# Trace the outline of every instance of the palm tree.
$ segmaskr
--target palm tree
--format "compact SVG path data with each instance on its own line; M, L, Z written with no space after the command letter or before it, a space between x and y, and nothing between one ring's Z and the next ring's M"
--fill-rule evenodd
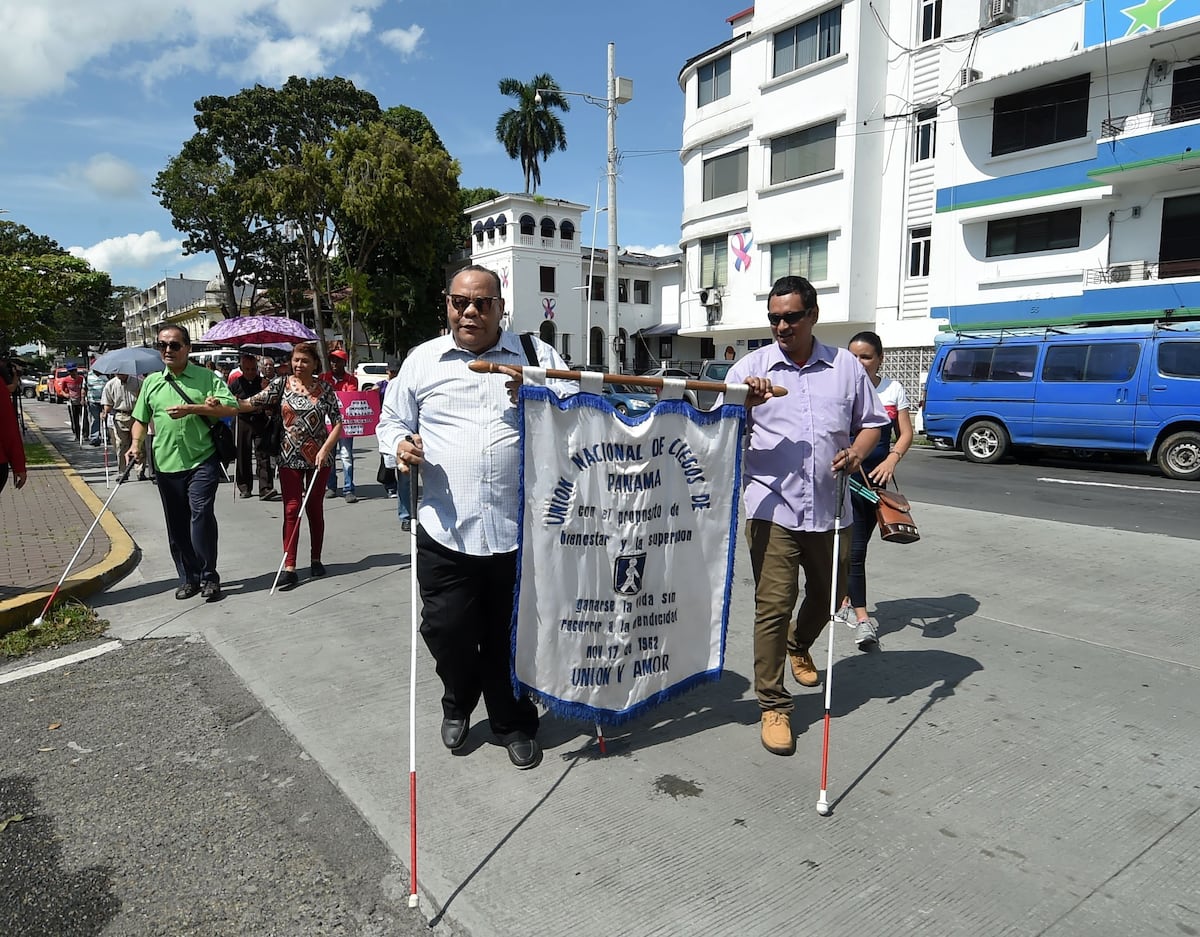
M519 105L504 112L497 121L496 136L510 158L519 159L524 173L526 194L535 193L541 180L539 161L547 159L554 150L566 150L566 135L561 121L550 109L557 108L564 112L569 111L569 103L553 78L547 74L538 74L527 84L513 78L506 78L499 81L499 90L503 95L516 98ZM539 92L541 99L540 104L535 99Z

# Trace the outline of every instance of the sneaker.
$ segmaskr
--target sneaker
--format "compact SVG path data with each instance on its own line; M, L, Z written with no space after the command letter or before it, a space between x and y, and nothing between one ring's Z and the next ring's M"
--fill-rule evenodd
M275 501L280 499L279 493L273 488L268 488L260 493L259 496L260 500L267 501Z
M872 619L869 618L858 621L856 624L855 643L860 650L865 650L879 645L876 626Z
M239 497L244 499L252 497L252 490L248 488L239 488Z
M218 601L222 598L222 594L219 582L207 581L202 585L201 592L202 598L207 602L214 602Z
M792 755L795 750L795 740L790 725L790 718L787 713L768 710L762 713L761 734L762 745L770 752L780 755Z
M810 654L806 650L795 653L790 653L789 656L794 677L799 684L806 687L814 687L820 685L820 677Z
M398 498L397 491L393 489L389 489L387 492L387 496L389 499L393 499Z
M852 620L852 608L849 602L845 602L834 614L834 619L839 620L845 623L850 627L854 627L854 623Z
M344 499L346 503L351 504L356 503L358 499L356 495L353 491L345 493Z
M412 527L411 524L411 520L406 518L401 520L401 525L402 531L407 532L411 532Z
M325 499L332 499L337 497L337 492L333 489L327 489L325 495Z

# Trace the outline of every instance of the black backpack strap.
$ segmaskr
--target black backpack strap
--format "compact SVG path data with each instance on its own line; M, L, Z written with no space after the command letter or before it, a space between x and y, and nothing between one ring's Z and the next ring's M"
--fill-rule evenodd
M189 404L193 404L193 402L178 383L173 375L168 374L165 379L185 402ZM217 421L200 414L191 414L200 418L211 427Z
M540 367L540 363L537 354L532 333L526 332L520 334L520 340L528 362L531 367Z

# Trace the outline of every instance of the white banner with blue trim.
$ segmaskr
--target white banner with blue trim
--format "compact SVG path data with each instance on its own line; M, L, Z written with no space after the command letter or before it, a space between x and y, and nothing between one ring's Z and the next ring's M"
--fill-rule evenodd
M735 548L744 408L731 402L711 412L698 412L679 399L663 399L650 412L634 418L618 413L602 396L584 392L561 400L544 386L521 387L522 477L518 583L514 615L513 672L515 684L558 714L609 725L618 724L704 681L718 679L722 671ZM678 396L682 383L665 390L664 396ZM744 400L745 387L738 387L737 402Z

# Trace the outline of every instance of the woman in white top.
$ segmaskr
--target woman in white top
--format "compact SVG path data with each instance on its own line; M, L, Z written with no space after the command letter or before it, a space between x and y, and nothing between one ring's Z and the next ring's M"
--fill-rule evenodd
M879 371L884 359L882 342L875 332L865 331L854 335L847 347L862 363L892 421L891 429L881 433L877 447L863 463L862 469L874 485L884 486L891 482L897 465L913 442L913 430L908 399L903 387L895 380L880 376ZM848 580L849 596L845 598L838 616L856 628L856 644L862 651L878 645L877 627L867 612L865 563L868 545L877 525L875 505L855 493L851 497L854 516ZM851 621L851 610L856 618Z

